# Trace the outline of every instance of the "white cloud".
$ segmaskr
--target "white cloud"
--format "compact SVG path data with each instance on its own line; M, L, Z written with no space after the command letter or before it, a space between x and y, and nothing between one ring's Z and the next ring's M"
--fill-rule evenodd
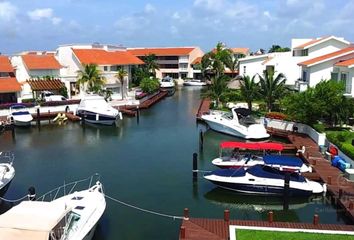
M152 4L148 3L146 4L144 9L145 13L152 13L156 11L156 9Z
M4 1L6 2L0 2L0 20L5 21L9 21L16 18L17 10L17 9L14 5L9 2Z
M178 28L175 26L171 26L170 28L170 32L175 35L177 35L179 32Z
M41 9L36 9L32 11L28 11L27 14L30 19L34 21L39 21L45 19L51 21L53 25L57 25L61 23L62 21L62 19L58 17L54 16L52 8L39 8Z
M179 13L180 12L174 12L174 14L172 16L173 19L179 20L181 17Z
M225 5L225 0L195 0L194 2L194 6L203 8L210 11L218 11L222 9Z

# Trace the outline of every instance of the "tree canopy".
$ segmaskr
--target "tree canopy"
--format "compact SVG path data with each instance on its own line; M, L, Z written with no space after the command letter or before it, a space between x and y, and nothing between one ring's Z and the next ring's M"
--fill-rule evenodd
M103 77L101 72L96 64L88 64L83 66L84 68L83 70L79 70L78 73L78 77L77 84L80 85L87 86L87 91L97 93L101 91L103 86L105 83L105 78Z
M268 53L277 52L286 52L291 51L291 49L287 47L284 47L284 48L279 45L272 45L268 52Z

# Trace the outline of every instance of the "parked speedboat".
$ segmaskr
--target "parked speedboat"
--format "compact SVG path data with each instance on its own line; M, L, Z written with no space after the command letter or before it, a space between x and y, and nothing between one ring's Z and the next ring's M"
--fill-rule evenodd
M12 152L0 152L0 196L2 196L5 194L9 187L11 182L15 175L15 170L13 166L13 164L14 156Z
M33 119L32 115L29 112L26 106L22 104L14 104L10 106L9 111L8 119L12 121L16 126L30 126Z
M207 83L198 79L193 79L189 80L185 80L183 84L185 86L206 86L207 84Z
M88 189L81 191L69 194L51 201L22 201L19 205L15 206L0 216L0 239L22 240L29 239L58 240L89 240L93 237L97 223L103 214L106 206L105 196L103 192L103 188L100 182L96 182L96 184Z
M327 187L317 182L311 181L296 173L287 173L271 167L263 165L256 165L246 169L242 168L236 169L220 169L204 175L204 178L210 181L220 187L226 189L246 194L267 195L283 195L286 175L290 177L289 184L289 188L288 192L289 196L308 196L312 194L319 194L325 192Z
M113 125L118 119L122 119L122 115L119 111L108 104L104 97L97 95L87 95L81 100L79 105L77 109L77 115L84 118L84 120L90 123L109 125Z
M231 135L242 138L249 139L264 139L270 137L265 128L263 124L258 123L248 114L243 114L244 110L243 108L241 109L232 108L231 112L217 111L212 111L208 114L203 114L201 117L209 126L212 130Z
M239 168L243 167L248 168L252 166L260 164L263 165L267 165L278 169L282 171L295 172L312 172L312 168L304 164L300 158L293 156L279 155L283 149L283 145L279 143L273 143L269 142L265 143L256 143L234 142L222 142L220 145L220 156L212 161L213 164L221 168ZM223 156L223 150L233 149L232 153L225 156ZM278 152L279 154L268 154L272 152Z
M173 78L169 76L167 76L163 78L160 81L160 87L163 88L173 88L175 87L175 83Z

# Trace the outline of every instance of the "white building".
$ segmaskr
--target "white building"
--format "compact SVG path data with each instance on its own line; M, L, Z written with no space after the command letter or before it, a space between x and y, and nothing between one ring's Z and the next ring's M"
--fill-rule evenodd
M272 70L276 73L283 73L287 79L286 85L294 86L302 89L303 85L301 69L298 64L307 60L327 54L340 50L349 46L351 44L342 38L332 36L313 39L292 39L291 44L291 51L287 52L277 52L254 56L250 56L239 60L240 63L239 68L239 75L248 75L252 77L257 74L263 75L264 70Z
M169 76L175 79L193 78L197 74L201 71L197 69L193 70L192 64L197 58L202 57L204 53L202 51L199 47L167 47L165 48L129 48L128 51L141 59L150 54L154 54L157 58L157 62L159 66L159 70L156 71L156 77L161 78Z
M75 45L71 44L69 45L62 45L57 49L56 56L63 67L60 70L60 74L62 81L64 81L70 95L70 96L77 95L81 95L84 93L83 89L78 89L76 83L79 70L83 70L83 66L86 64L97 64L102 73L106 80L105 89L109 89L113 92L112 99L120 99L126 96L128 91L129 81L131 78L131 66L145 64L141 60L130 53L124 47L111 45L90 44ZM116 77L117 71L119 68L123 68L129 75L124 78L123 90L121 84Z

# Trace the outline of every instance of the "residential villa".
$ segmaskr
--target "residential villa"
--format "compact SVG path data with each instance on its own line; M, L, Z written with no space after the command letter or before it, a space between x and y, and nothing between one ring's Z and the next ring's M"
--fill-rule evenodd
M15 76L15 73L13 68L8 57L6 56L0 56L0 104L5 103L16 103L21 90L21 86L17 80Z
M83 70L85 64L97 64L99 71L100 69L104 78L105 76L106 82L104 88L113 91L112 99L121 99L127 95L129 84L131 77L131 70L132 66L141 65L145 63L133 55L123 47L119 46L99 44L80 44L78 45L71 44L67 45L62 45L57 49L56 56L60 63L63 67L60 70L60 76L67 88L70 97L77 95L80 96L84 93L83 88L79 89L76 84L79 70ZM123 88L116 76L118 68L123 68L128 74L124 79Z
M201 71L192 67L193 63L204 54L199 47L168 47L164 48L128 48L128 51L135 56L139 57L141 59L150 54L154 54L157 58L157 62L159 66L159 70L156 71L156 77L161 78L169 76L175 79L196 78L200 76Z
M35 51L33 52L24 52L17 55L11 57L11 63L15 70L15 74L17 79L22 85L22 90L20 98L23 99L36 97L34 93L35 92L47 90L50 91L58 91L62 85L60 82L60 72L61 66L55 57L53 52L43 52Z
M241 59L239 67L240 75L246 75L253 76L258 74L262 75L264 70L271 70L277 73L282 73L286 76L287 80L286 84L295 88L301 91L306 89L309 86L313 86L318 83L322 79L331 79L330 73L326 78L318 78L317 80L313 79L313 84L309 84L308 78L303 78L303 73L299 65L301 63L322 56L344 49L350 46L350 42L338 37L332 36L328 37L323 37L315 39L292 39L291 44L291 51L287 52L277 52L254 56L251 56Z

